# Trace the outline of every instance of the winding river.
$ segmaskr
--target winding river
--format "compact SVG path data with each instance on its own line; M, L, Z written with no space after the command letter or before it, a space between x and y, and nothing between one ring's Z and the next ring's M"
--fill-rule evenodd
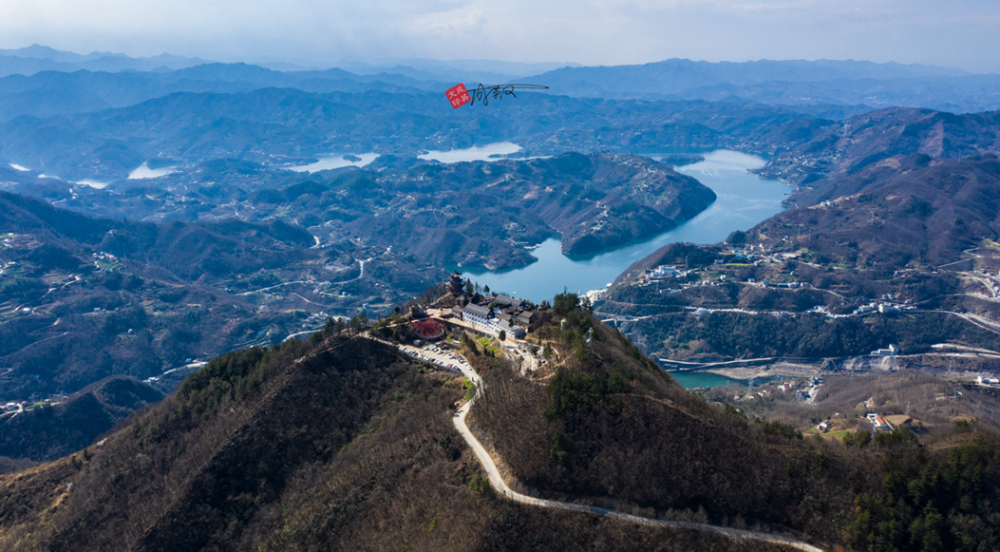
M764 180L746 170L761 167L766 163L761 157L726 150L719 150L704 155L705 161L677 168L678 172L694 177L716 193L718 199L703 212L684 224L670 231L611 250L588 256L567 256L562 254L559 238L549 238L531 253L539 260L526 267L509 270L490 271L483 268L466 267L458 269L474 281L500 291L539 302L563 291L580 292L604 288L632 264L667 244L677 242L707 244L721 242L734 230L745 230L783 210L781 203L790 188L778 180Z

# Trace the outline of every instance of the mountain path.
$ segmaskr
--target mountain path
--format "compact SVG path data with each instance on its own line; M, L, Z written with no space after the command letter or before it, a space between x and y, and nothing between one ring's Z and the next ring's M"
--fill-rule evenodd
M744 530L701 523L662 520L637 516L604 508L538 498L518 493L508 486L501 475L498 467L486 449L474 435L468 426L466 419L471 407L484 392L485 385L477 372L467 363L459 363L455 366L471 381L476 385L476 392L472 399L457 410L453 417L453 422L457 430L471 449L487 474L492 487L504 497L510 500L529 505L558 510L592 514L647 526L695 531L708 532L727 537L739 541L757 541L775 544L806 552L825 552L821 548L788 537L762 532ZM365 333L359 336L386 344L387 342Z
M559 510L593 514L647 526L707 532L718 534L736 540L752 540L785 546L790 548L807 552L824 552L821 548L787 537L768 533L743 530L700 523L662 520L642 517L603 508L537 498L518 493L509 487L503 479L496 464L488 452L467 426L466 418L472 405L484 391L480 378L470 367L464 366L461 371L472 373L470 379L478 384L475 396L458 410L453 417L454 425L473 452L486 472L494 489L507 499L524 504Z

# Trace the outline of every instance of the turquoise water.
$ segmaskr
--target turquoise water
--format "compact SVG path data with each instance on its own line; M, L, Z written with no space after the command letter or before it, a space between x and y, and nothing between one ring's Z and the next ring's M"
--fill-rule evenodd
M746 381L732 379L727 377L711 373L703 372L670 372L668 373L686 389L697 388L706 388L730 385L748 386Z
M510 270L490 271L482 267L466 267L457 269L474 281L496 290L537 302L550 298L566 289L571 292L583 292L603 288L633 264L671 242L706 244L721 242L734 230L746 230L784 209L780 204L789 188L780 181L762 179L745 171L763 166L766 162L759 157L725 150L705 154L705 161L681 167L677 171L695 178L716 192L717 200L699 215L674 230L595 255L570 257L562 254L559 239L548 239L530 253L539 260L526 267Z

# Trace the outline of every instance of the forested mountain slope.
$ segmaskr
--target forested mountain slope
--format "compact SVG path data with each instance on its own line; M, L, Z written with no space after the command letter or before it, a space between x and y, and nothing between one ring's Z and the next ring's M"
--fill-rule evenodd
M910 262L939 265L959 260L963 251L978 246L984 239L995 240L1000 234L1000 162L994 153L960 159L934 159L924 154L893 156L836 179L836 184L797 194L796 199L812 207L784 211L750 230L748 240L768 244L794 234L796 240L827 259L843 259L853 264L869 266L873 264L885 265L889 268L900 268Z
M115 425L146 405L158 402L164 398L164 394L150 386L131 378L120 376L112 376L87 387L54 406L43 406L2 417L3 429L0 433L0 456L26 458L35 461L46 461L58 459L91 445L99 436L112 429Z
M752 523L798 530L822 541L866 550L977 550L981 543L1000 544L994 502L1000 495L1000 479L994 471L1000 458L1000 439L985 427L952 439L952 450L925 451L908 428L850 444L804 436L793 427L759 418L749 419L733 406L722 408L686 391L617 331L600 324L574 294L556 296L548 323L540 324L535 335L553 349L554 366L526 377L486 354L472 360L484 373L484 393L470 412L525 493L566 500L587 500L609 507L692 516L726 524Z
M308 313L265 309L239 293L273 285L279 276L305 281L311 278L356 279L359 267L336 273L322 268L346 255L339 248L309 249L315 242L305 230L277 221L261 225L235 221L198 224L175 223L162 225L92 218L12 194L0 193L0 229L6 242L0 250L4 273L0 279L0 354L5 368L0 377L0 398L7 400L39 400L54 392L71 393L115 373L145 379L189 362L189 358L207 358L239 344L281 338L300 329ZM410 298L429 284L419 280L411 290L399 285Z
M517 505L492 495L451 422L452 405L465 391L453 377L413 364L385 345L345 335L227 354L189 378L178 393L142 415L104 442L63 460L22 473L0 476L0 542L7 550L177 550L517 550L536 549L559 550L778 550L770 546L741 544L713 535L649 529L581 514L558 513Z
M779 153L759 172L763 175L780 178L794 184L801 184L806 191L835 187L842 177L849 177L866 167L894 156L920 153L936 158L957 159L987 153L1000 153L1000 111L959 115L925 109L901 108L887 108L855 116L828 127L814 137Z
M50 464L0 477L0 542L6 549L203 550L547 549L765 550L772 545L731 542L710 533L654 530L576 513L559 513L511 503L493 494L451 419L466 390L459 377L407 359L395 348L362 336L353 329L316 333L307 340L225 354L188 378L176 395L147 410L102 443ZM554 365L533 374L518 373L510 362L466 339L464 352L483 377L483 393L473 406L474 429L508 471L508 480L525 494L612 508L645 516L755 527L766 532L796 532L800 539L872 550L978 550L979 543L1000 543L991 505L999 493L997 436L979 427L957 435L949 450L923 450L908 429L849 444L802 437L794 428L715 406L683 390L615 330L600 325L571 294L562 294L538 321L537 334L550 347Z

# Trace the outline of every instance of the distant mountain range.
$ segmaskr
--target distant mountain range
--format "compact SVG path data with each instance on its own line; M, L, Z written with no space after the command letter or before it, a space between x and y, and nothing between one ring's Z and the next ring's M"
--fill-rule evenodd
M287 88L316 93L377 91L406 92L442 91L453 85L447 82L421 81L397 74L358 75L338 69L318 71L283 72L252 65L211 63L169 71L137 72L77 71L70 73L58 71L46 71L29 76L15 75L0 78L0 120L9 120L22 115L45 117L97 111L130 106L149 100L180 92L244 93L267 88Z
M513 139L532 155L560 153L568 150L639 152L685 151L729 147L767 150L767 143L745 142L788 122L813 118L797 110L749 103L661 102L601 100L526 93L498 105L451 110L442 94L385 86L389 89L355 92L307 93L297 89L268 87L242 93L174 93L125 107L87 113L42 118L21 116L0 124L0 159L65 179L89 179L105 182L121 179L149 159L172 159L185 164L223 158L235 158L279 167L328 152L368 152L413 154L426 149L444 150ZM804 139L816 124L797 129ZM246 71L269 71L244 65ZM840 111L837 118L858 112Z
M0 82L0 121L20 114L47 115L82 112L129 105L173 92L244 92L268 86L295 88L312 92L414 89L439 92L459 81L468 85L525 82L550 86L550 94L613 99L749 101L774 105L811 106L851 106L858 110L896 106L928 108L958 113L1000 110L1000 74L974 75L958 70L928 65L825 60L763 60L744 62L710 62L675 59L640 65L582 67L565 63L525 63L484 60L375 59L316 65L307 61L259 60L255 64L210 62L202 59L165 54L137 59L120 53L96 52L84 55L34 45L22 49L0 50L0 77L13 77ZM74 74L71 79L50 72ZM82 70L100 75L75 74ZM101 73L114 73L121 81Z
M384 59L358 61L342 61L335 64L339 68L361 75L380 73L394 73L422 80L456 80L497 84L523 81L525 77L565 67L579 67L579 64L551 62L543 63L526 63L491 60L438 60L418 58Z
M204 64L205 60L172 55L164 53L157 56L142 58L133 58L123 54L104 52L95 52L84 55L54 49L36 44L25 48L0 50L0 77L14 74L29 75L44 71L72 72L81 70L117 72L126 71L146 71L178 69Z
M742 62L708 62L674 58L659 62L637 65L562 68L538 75L554 86L588 86L574 92L581 95L588 91L602 97L614 95L635 95L645 92L664 94L675 94L692 89L723 84L738 85L750 85L776 81L793 82L830 81L841 79L879 79L949 77L967 76L963 71L924 65L881 64L866 61L800 60L777 61L765 60Z
M321 71L335 67L349 71L358 76L393 74L418 80L435 81L464 81L497 84L513 82L525 76L565 67L577 67L579 64L551 62L528 63L492 60L452 60L448 61L418 58L348 60L328 63L318 63L313 61L263 57L245 61L256 66L283 72L300 72ZM134 58L122 53L98 52L83 54L59 50L35 44L28 47L16 49L0 49L0 77L13 74L30 75L45 71L73 72L78 70L115 72L132 71L167 71L214 63L208 60L164 53L156 56Z
M679 59L670 60L641 65L562 68L530 77L532 81L549 86L554 93L583 97L620 98L728 100L734 97L772 104L803 105L838 104L849 105L923 107L956 112L973 112L1000 109L1000 75L970 75L962 71L932 66L860 61L805 60L732 62L711 63Z

